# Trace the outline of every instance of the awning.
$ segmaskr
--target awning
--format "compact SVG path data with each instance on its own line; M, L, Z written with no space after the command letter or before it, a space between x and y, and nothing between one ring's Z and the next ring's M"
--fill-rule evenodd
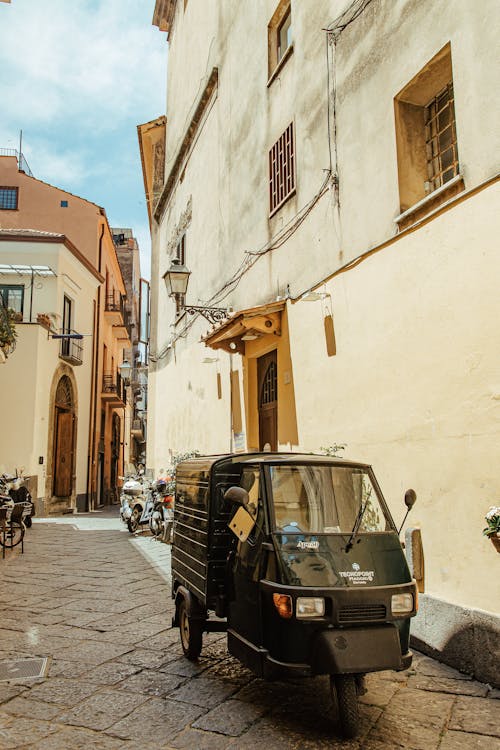
M202 338L206 345L213 349L222 349L228 352L237 352L241 354L245 354L245 342L258 339L267 336L281 336L281 314L286 305L286 301L278 301L239 311L232 314L230 318L222 323L214 330Z

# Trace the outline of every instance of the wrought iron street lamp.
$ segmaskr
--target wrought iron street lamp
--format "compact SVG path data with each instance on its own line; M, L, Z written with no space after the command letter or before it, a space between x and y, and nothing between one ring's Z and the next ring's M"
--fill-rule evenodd
M190 272L177 258L174 258L168 270L163 276L169 297L176 297L182 300L186 294L189 280ZM206 320L212 324L223 321L227 317L228 309L219 307L189 305L184 303L183 306L184 311L190 314L200 313Z

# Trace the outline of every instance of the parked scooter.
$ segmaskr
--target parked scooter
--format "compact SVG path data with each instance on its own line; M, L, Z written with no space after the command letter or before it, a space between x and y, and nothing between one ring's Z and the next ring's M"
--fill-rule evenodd
M152 485L152 490L154 497L154 505L152 514L149 521L150 530L155 537L167 543L171 543L172 530L173 526L173 497L167 494L167 480L163 478L158 478Z
M151 490L151 485L149 481L145 479L142 467L136 475L126 477L122 489L120 499L120 517L126 523L130 533L135 533L140 526L148 524L153 511L154 502Z

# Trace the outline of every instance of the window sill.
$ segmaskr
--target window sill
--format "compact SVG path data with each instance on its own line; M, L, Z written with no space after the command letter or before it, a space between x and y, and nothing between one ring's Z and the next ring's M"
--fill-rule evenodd
M398 231L404 230L428 214L448 200L452 198L465 189L463 174L459 174L439 188L435 190L393 219L398 227Z
M267 87L269 88L273 82L278 76L284 66L293 53L294 46L292 42L287 49L279 62L270 76L267 83Z

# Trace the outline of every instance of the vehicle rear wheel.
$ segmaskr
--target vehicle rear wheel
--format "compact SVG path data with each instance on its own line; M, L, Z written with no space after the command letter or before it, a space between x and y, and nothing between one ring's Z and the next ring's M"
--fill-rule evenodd
M340 724L343 736L347 738L351 738L355 737L358 731L360 718L355 677L354 675L332 675L330 678L333 697L336 698L338 707Z
M189 660L196 660L200 654L202 647L202 621L189 617L186 599L182 597L179 606L178 614L181 643L184 654Z
M139 524L140 511L136 506L132 512L131 518L127 520L127 526L130 533L134 533L137 529Z
M7 529L6 534L0 533L0 545L8 548L12 548L16 546L20 543L24 536L25 529L24 524L16 522L7 524Z

